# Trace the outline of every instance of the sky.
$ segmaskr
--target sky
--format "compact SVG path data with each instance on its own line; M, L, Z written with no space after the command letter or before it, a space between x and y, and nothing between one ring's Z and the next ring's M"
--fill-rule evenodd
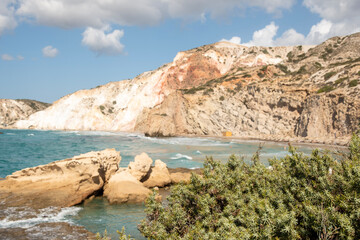
M172 61L178 52L221 41L228 41L239 44L262 46L284 46L305 44L309 45L318 44L331 37L346 35L360 31L360 0L354 0L189 0L9 0L0 0L0 98L19 99L33 99L50 103L77 90L92 88L109 82L130 79L146 71L154 70L164 64Z

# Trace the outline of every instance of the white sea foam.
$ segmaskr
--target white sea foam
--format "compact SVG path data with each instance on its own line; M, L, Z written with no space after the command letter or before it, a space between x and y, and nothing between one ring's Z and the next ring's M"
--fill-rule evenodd
M194 159L190 156L178 153L176 155L170 158L171 159L186 159L190 160Z
M228 142L224 142L211 139L196 138L180 137L160 138L155 138L143 136L139 136L139 137L159 144L174 145L178 145L197 146L228 146L229 144Z
M198 150L195 152L198 154L202 154L202 152Z
M34 134L30 133L32 134L27 134L27 136L34 136Z
M14 227L28 228L40 223L57 222L67 222L71 223L72 222L66 218L69 216L73 216L77 214L81 209L80 207L72 207L62 208L60 211L56 208L52 207L41 209L39 214L38 212L35 217L29 218L27 216L33 216L35 212L29 208L20 208L21 210L19 212L19 208L13 207L11 208L7 208L4 212L7 218L0 220L0 228L16 228Z

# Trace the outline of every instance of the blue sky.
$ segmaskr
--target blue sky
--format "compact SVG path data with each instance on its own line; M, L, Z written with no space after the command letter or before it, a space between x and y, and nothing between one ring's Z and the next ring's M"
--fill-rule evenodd
M90 1L86 0L0 0L0 98L25 98L51 102L80 89L91 88L108 82L131 78L145 71L156 69L163 64L172 61L177 52L226 39L239 44L272 46L283 45L317 44L332 36L348 34L359 31L360 21L360 0L306 0L302 1L290 0L254 0L250 3L242 0L137 0L128 1L120 0L103 1L97 0Z

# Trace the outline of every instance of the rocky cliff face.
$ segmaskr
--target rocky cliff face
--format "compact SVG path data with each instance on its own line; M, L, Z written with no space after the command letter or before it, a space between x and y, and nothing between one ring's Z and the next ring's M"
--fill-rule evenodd
M43 110L49 106L50 106L50 104L37 101L33 100L22 99L18 100L4 99L0 99L0 128L9 126L19 120L26 119L32 114L38 111L39 111Z
M360 32L349 36L332 38L317 46L272 47L250 47L222 42L197 48L179 53L172 63L167 64L154 71L144 73L131 80L110 83L94 89L80 91L62 98L45 110L31 115L28 120L18 121L15 127L22 128L34 127L41 129L63 129L140 131L152 136L168 136L182 134L211 135L220 135L225 131L232 131L234 136L278 140L298 140L345 143L348 139L352 131L356 130L360 117L359 85L360 69Z

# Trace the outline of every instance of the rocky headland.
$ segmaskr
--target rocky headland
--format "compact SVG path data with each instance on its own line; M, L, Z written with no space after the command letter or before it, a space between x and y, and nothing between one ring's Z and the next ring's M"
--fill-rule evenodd
M221 42L178 53L172 62L164 65L154 71L146 72L133 79L110 83L87 90L81 90L60 99L49 107L13 124L13 128L24 128L70 130L94 130L142 132L149 136L172 136L176 135L221 136L223 132L230 131L234 137L283 141L311 142L346 145L352 132L358 128L360 116L360 32L348 36L332 38L317 46L263 47L249 47L226 42Z
M153 161L146 153L136 156L133 162L129 164L127 168L118 168L121 158L120 153L113 149L107 149L102 151L88 153L43 165L17 171L0 181L0 221L16 221L36 218L36 216L45 212L49 215L59 214L61 210L78 204L95 196L105 196L111 204L130 203L142 203L152 193L151 188L160 188L177 183L190 181L191 173L201 173L200 169L195 170L185 169L168 169L165 163L157 159L153 167ZM81 227L62 222L46 222L38 224L26 229L20 228L0 229L0 236L9 236L13 239L32 239L33 235L40 232L45 236L41 236L37 239L46 239L46 235L59 239L63 237L71 237L75 239L94 238L93 234Z
M11 100L13 99L0 99L0 128L5 128L12 125L17 121L26 119L35 112L43 110L52 104L50 104L41 102L33 100L23 99Z

